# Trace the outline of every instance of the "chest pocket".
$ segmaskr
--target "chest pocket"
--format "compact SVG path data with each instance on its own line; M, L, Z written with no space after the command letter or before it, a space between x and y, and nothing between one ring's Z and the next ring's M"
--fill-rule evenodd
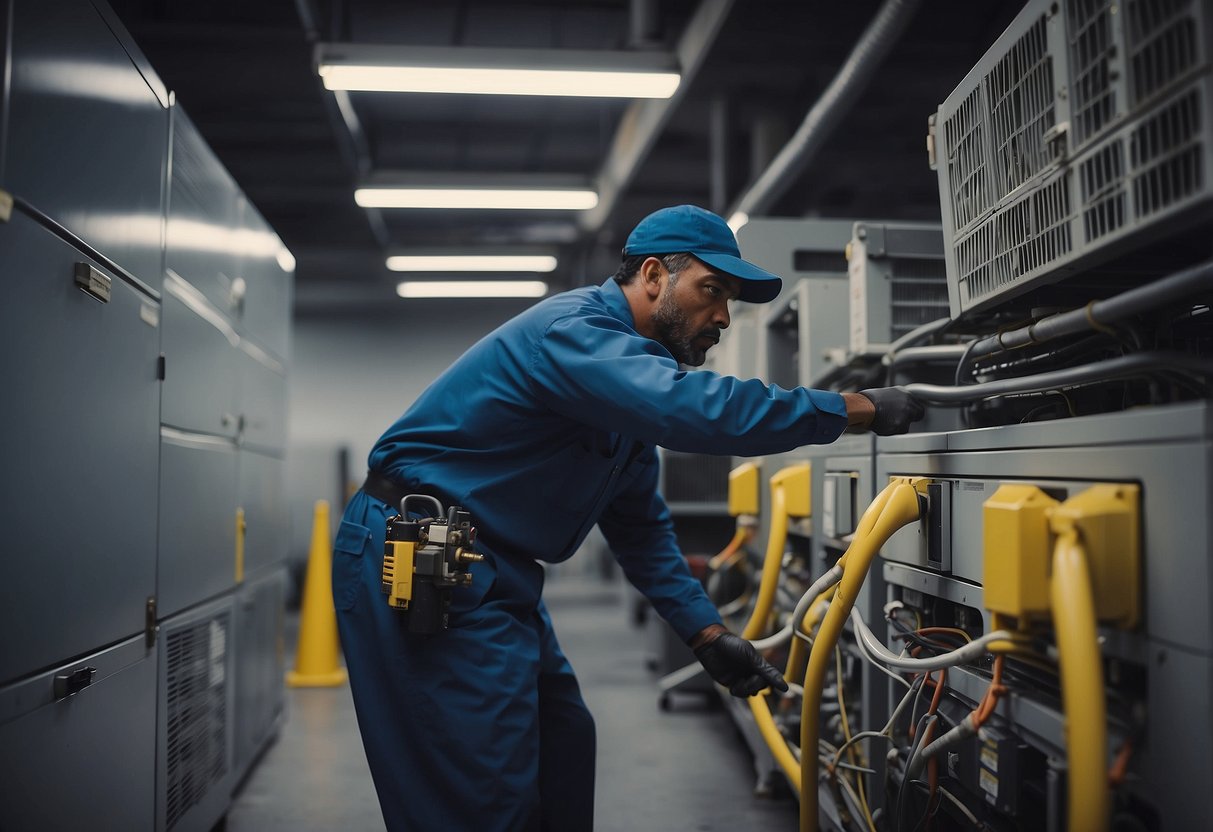
M627 441L621 435L586 429L563 447L556 451L543 467L543 482L539 490L546 504L554 508L580 513L592 510L613 478L612 473L616 465L622 465L623 459L621 449Z

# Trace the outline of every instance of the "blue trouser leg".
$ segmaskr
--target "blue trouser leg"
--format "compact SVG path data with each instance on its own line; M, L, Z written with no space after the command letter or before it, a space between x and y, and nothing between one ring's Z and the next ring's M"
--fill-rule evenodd
M538 565L488 561L472 568L476 580L470 590L456 590L450 629L432 636L409 635L402 614L389 608L381 595L379 574L385 518L395 511L360 493L348 506L335 545L333 582L340 632L363 742L389 830L481 830L590 829L592 821L593 771L593 724L538 598L542 580Z
M543 627L541 639L541 673L538 684L540 719L540 750L539 783L543 832L561 832L593 829L596 737L594 722L583 701L575 675L559 647L542 601L536 614Z

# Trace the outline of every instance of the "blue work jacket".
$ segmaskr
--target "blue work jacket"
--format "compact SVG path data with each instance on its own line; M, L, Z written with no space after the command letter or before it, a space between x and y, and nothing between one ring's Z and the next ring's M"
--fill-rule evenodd
M846 427L846 409L840 394L799 388L791 390L705 371L683 371L664 345L639 334L622 288L612 280L567 292L546 299L487 335L450 366L376 443L368 465L404 485L469 510L479 533L479 547L492 557L557 562L571 556L596 522L628 578L684 640L721 618L690 572L677 545L669 511L658 490L657 445L676 451L744 456L781 452L835 440Z

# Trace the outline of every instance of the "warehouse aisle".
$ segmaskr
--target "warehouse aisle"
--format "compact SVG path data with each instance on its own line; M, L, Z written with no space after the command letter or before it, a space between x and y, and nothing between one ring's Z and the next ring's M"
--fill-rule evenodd
M599 740L596 829L601 832L788 830L796 828L796 804L791 800L755 799L752 794L753 765L723 709L705 707L697 696L679 696L671 713L658 710L654 679L645 666L648 637L627 622L620 584L602 584L595 578L563 575L550 579L545 594L561 643L581 679L584 695L597 720ZM288 690L288 718L276 743L271 746L234 802L227 821L226 832L259 832L342 829L346 832L383 829L358 735L348 685L337 690Z

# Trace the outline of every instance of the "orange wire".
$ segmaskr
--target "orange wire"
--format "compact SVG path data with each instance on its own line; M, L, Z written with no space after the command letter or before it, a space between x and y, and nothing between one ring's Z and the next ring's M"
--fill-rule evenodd
M1002 678L1004 663L1004 656L1000 653L995 659L991 683L983 699L973 713L974 727L979 727L984 724L996 709L999 698L1009 690L1002 684Z
M1127 773L1129 761L1132 755L1133 745L1131 740L1126 740L1120 749L1109 772L1109 781L1111 786L1118 786L1122 784Z

